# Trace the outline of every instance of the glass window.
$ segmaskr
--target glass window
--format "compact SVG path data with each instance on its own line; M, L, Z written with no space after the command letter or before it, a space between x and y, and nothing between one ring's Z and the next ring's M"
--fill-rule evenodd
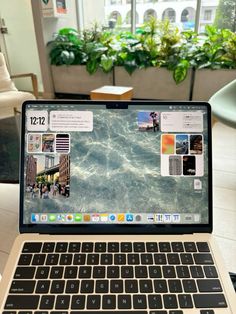
M126 16L126 24L131 24L131 10L129 11L128 12ZM139 24L139 16L137 12L136 13L136 24Z
M212 17L212 10L205 10L204 13L204 20L210 21Z

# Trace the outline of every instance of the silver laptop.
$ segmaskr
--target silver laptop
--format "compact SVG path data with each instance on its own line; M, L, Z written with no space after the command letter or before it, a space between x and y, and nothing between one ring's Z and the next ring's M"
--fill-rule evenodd
M61 314L98 313L175 314L217 314L236 313L235 293L212 236L212 190L211 117L210 107L207 103L183 102L47 101L29 101L24 103L22 110L21 162L20 193L20 234L16 239L7 263L0 286L0 311L5 314Z

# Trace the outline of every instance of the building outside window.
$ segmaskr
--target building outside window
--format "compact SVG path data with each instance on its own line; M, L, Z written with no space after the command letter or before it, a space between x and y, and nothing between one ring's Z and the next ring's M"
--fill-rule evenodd
M210 24L214 24L217 9L220 0L201 0L200 21L196 23L197 4L199 0L135 0L136 15L132 20L133 0L96 0L96 11L94 5L95 0L76 0L82 4L83 27L86 28L90 27L96 20L103 28L110 28L119 27L119 29L129 30L132 26L133 30L149 20L152 17L162 20L167 19L172 23L178 27L180 31L189 29L194 30L197 24L199 24L199 31L204 31L206 25Z

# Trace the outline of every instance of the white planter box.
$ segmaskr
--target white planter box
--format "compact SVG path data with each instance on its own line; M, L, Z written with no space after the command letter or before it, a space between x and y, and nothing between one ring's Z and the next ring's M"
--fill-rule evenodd
M100 69L94 74L90 75L86 70L86 66L74 65L67 66L65 65L61 66L57 66L51 65L54 86L55 92L58 93L82 94L89 95L92 90L96 89L105 85L113 85L113 76L112 72L110 73L104 73Z
M122 67L115 67L115 85L120 86L128 86L133 87L133 98L144 99L176 100L189 100L190 90L190 70L185 80L179 84L176 84L173 78L173 72L170 71L164 68L156 68L138 69L134 71L132 75L129 75L126 70Z
M217 70L205 69L200 69L202 70L197 70L195 73L195 79L193 89L193 100L208 101L212 95L224 86L233 80L236 79L236 70L222 69Z

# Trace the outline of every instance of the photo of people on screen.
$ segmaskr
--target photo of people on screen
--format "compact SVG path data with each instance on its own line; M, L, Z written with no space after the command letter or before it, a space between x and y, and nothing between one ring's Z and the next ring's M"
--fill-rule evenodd
M140 112L142 111L138 112L138 125L139 131L148 131L155 132L159 131L160 127L160 123L159 121L160 119L159 112L154 112L146 111Z
M70 156L66 154L62 154L60 155L28 155L26 161L26 187L27 197L30 199L49 199L69 197L70 195Z

